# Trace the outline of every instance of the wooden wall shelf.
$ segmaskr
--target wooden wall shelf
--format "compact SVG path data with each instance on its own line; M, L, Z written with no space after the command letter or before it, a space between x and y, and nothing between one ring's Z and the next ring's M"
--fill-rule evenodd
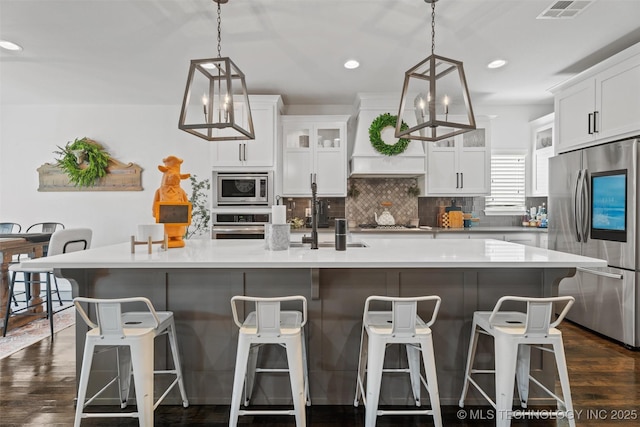
M110 157L106 176L97 180L93 186L85 187L77 186L70 182L69 178L63 170L57 166L49 163L45 163L37 169L39 176L39 184L38 191L44 192L59 191L143 191L141 176L142 168L138 165L134 163L123 163Z

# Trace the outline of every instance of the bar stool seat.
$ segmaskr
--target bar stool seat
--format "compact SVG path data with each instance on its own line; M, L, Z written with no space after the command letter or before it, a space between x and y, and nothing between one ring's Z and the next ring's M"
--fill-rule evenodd
M513 402L514 384L517 379L517 387L522 408L527 408L529 393L529 381L535 382L546 394L556 399L561 408L555 414L567 418L570 426L575 427L575 422L561 331L556 328L564 318L574 302L574 297L531 298L525 297L506 296L499 299L493 311L479 311L474 314L463 388L459 404L463 408L470 383L474 386L496 411L496 427L510 427ZM530 360L532 348L554 353L563 396L559 397L530 374ZM491 370L473 368L480 333L494 338L495 368ZM495 374L495 402L473 377L477 374ZM512 301L527 303L527 312L507 311L500 311L502 304ZM563 309L554 322L550 322L554 309L554 304L564 304ZM526 410L523 414L534 415L540 411Z
M307 320L307 299L301 296L266 298L243 296L234 296L231 300L231 304L234 321L239 328L238 344L229 422L229 427L236 427L240 415L294 415L297 427L306 427L305 405L310 405L307 361L304 334L304 326ZM241 409L242 392L244 387L244 407L249 406L254 386L256 374L266 372L289 372L294 409L277 410L257 410ZM288 368L284 369L257 367L258 353L261 345L276 344L286 348ZM255 308L241 321L237 307L244 302L254 303ZM281 311L281 303L296 301L302 302L302 311Z
M404 297L369 296L365 303L360 349L358 372L354 403L357 408L361 397L365 406L365 427L375 427L377 416L384 415L416 415L421 414L432 415L435 427L442 427L442 423L433 346L431 326L435 323L441 302L440 296ZM421 407L421 384L425 387L429 394L431 409L379 410L378 406L383 372L409 373L414 402L417 407ZM384 369L384 362L386 347L392 344L404 344L406 349L408 368L392 369ZM423 321L417 313L418 302L430 301L435 302L430 322ZM392 311L369 311L370 303L391 302ZM420 372L420 351L422 355L426 379Z
M86 335L77 399L74 426L79 427L83 418L104 417L138 417L140 426L154 426L153 412L175 386L178 384L183 406L189 406L184 385L178 348L173 313L166 311L156 311L150 301L143 297L112 299L100 299L75 297L74 304L83 320L91 328ZM117 362L118 374L113 378L94 395L87 400L86 397L93 356L105 346L110 350L115 349L117 353ZM118 383L119 398L122 410L127 406L132 375L133 377L137 408L136 412L111 412L105 413L83 412L88 405L114 383ZM154 337L167 334L174 365L174 369L154 370ZM174 379L159 398L154 403L154 374L175 375ZM122 312L122 304L141 303L146 305L148 311ZM90 318L82 304L88 304L88 308L95 310L96 323Z

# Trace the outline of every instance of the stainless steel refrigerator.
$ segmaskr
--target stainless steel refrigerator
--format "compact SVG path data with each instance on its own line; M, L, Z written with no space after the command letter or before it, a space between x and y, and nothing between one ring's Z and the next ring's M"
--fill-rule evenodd
M562 154L550 159L549 180L549 249L608 260L608 267L597 269L579 268L575 276L561 280L559 291L560 295L572 295L577 299L567 318L578 324L618 341L629 347L640 347L639 294L638 290L640 267L638 210L639 196L639 139L628 139Z

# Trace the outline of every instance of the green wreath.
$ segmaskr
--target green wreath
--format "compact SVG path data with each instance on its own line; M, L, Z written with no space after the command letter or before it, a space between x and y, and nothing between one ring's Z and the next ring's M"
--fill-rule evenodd
M108 153L96 142L85 137L80 139L75 139L73 143L69 142L63 148L59 146L60 151L53 152L61 156L56 163L68 176L70 180L74 185L82 187L87 187L95 185L96 180L106 175L108 163L110 157ZM77 157L76 153L84 156L84 159ZM86 162L86 168L80 166Z
M405 151L410 141L405 138L400 138L394 145L386 144L381 137L381 131L386 127L390 126L395 129L397 122L397 117L388 113L385 113L380 115L372 121L369 130L370 141L375 150L384 155L391 156L399 154ZM401 126L401 130L408 130L408 125L402 120Z

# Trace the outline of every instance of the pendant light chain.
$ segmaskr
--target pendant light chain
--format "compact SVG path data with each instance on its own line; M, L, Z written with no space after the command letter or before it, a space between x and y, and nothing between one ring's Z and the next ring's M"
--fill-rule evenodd
M435 47L435 2L434 0L431 4L432 8L431 24L431 36L432 40L431 49L431 54L434 55Z
M200 138L210 141L228 141L255 140L255 133L247 88L244 74L229 57L222 57L221 48L222 28L221 6L230 0L210 0L217 3L217 58L212 54L207 58L191 60L179 119L178 128ZM241 109L242 114L235 113Z
M218 45L217 43L218 58L222 57L221 56L221 9L220 2L217 2L217 28L218 30L217 35L217 39Z
M435 3L439 0L422 0L426 3L431 3L431 54L426 58L405 72L404 81L394 134L395 138L425 141L438 141L476 129L476 124L462 63L463 62L435 55ZM403 129L401 125L401 119L405 114L405 110L409 114L416 114L417 124ZM455 120L449 121L449 116L452 111L456 112ZM463 117L462 106L466 113Z

